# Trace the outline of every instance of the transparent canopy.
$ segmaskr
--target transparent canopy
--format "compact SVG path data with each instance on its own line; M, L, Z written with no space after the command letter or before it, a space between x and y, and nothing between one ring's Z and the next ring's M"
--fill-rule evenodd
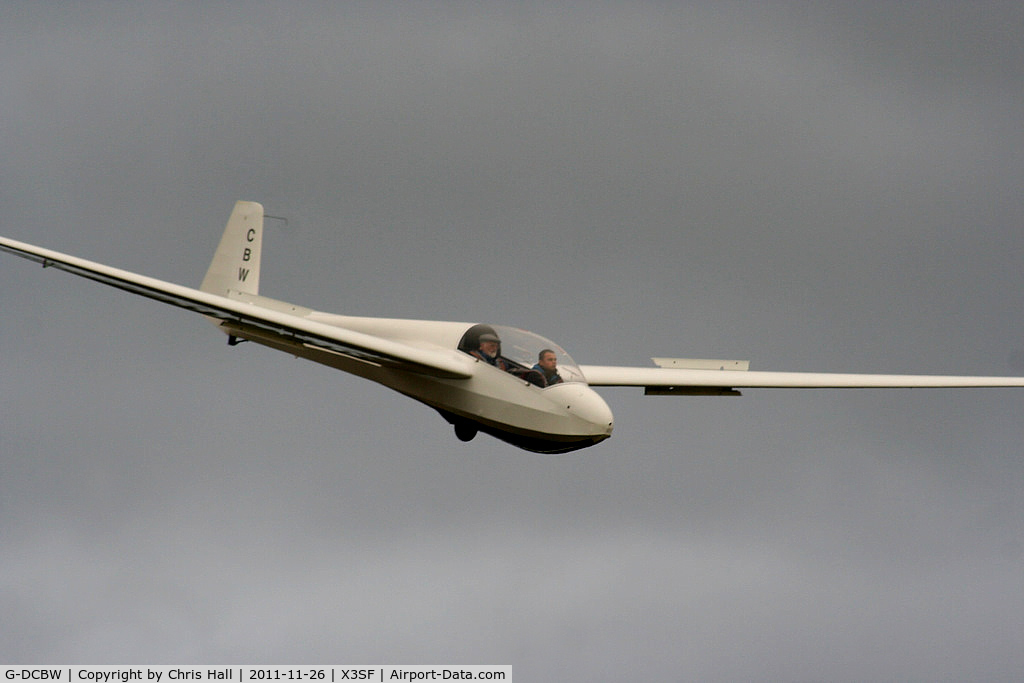
M557 371L563 382L585 382L583 375L571 357L563 348L550 340L532 332L508 326L479 324L472 327L464 334L458 348L468 353L479 349L479 339L482 334L496 334L500 340L499 356L515 365L527 370L537 364L541 351L551 351L555 353L557 361Z

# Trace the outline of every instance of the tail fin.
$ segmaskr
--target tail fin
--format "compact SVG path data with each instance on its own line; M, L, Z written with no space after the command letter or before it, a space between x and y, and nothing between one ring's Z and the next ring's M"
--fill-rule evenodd
M237 201L227 224L220 242L200 288L203 291L227 297L231 291L258 295L263 225L263 206L257 202Z

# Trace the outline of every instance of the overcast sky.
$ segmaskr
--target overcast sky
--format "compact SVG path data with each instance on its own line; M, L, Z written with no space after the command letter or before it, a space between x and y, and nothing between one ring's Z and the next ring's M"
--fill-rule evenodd
M289 223L268 220L261 282L264 294L331 312L514 324L553 338L583 364L647 364L651 355L751 359L752 369L955 374L1024 374L1024 11L1019 3L554 3L3 2L0 6L0 234L186 285L199 284L235 199L257 200ZM3 255L0 271L0 663L510 663L517 680L605 680L638 673L652 680L1019 680L1024 670L1024 394L1016 390L747 390L742 398L651 398L632 388L602 392L617 417L614 437L596 447L556 458L530 454L484 436L462 444L436 412L376 385L251 344L233 348L201 317Z

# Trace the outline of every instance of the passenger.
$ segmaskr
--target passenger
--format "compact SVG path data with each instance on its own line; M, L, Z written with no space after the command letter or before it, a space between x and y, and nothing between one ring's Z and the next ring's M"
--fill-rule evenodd
M533 370L539 372L545 380L545 387L564 382L557 371L557 358L555 352L550 349L544 349L539 354L537 364L533 366Z

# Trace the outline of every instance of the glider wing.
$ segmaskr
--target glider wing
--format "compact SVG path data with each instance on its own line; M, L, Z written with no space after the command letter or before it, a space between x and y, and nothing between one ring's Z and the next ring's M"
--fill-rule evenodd
M314 347L378 364L437 377L464 378L471 375L469 356L464 360L454 351L417 348L391 340L308 319L246 301L233 299L144 276L10 239L0 237L0 250L41 264L45 268L55 268L136 294L192 311L229 324L277 336L289 343Z

